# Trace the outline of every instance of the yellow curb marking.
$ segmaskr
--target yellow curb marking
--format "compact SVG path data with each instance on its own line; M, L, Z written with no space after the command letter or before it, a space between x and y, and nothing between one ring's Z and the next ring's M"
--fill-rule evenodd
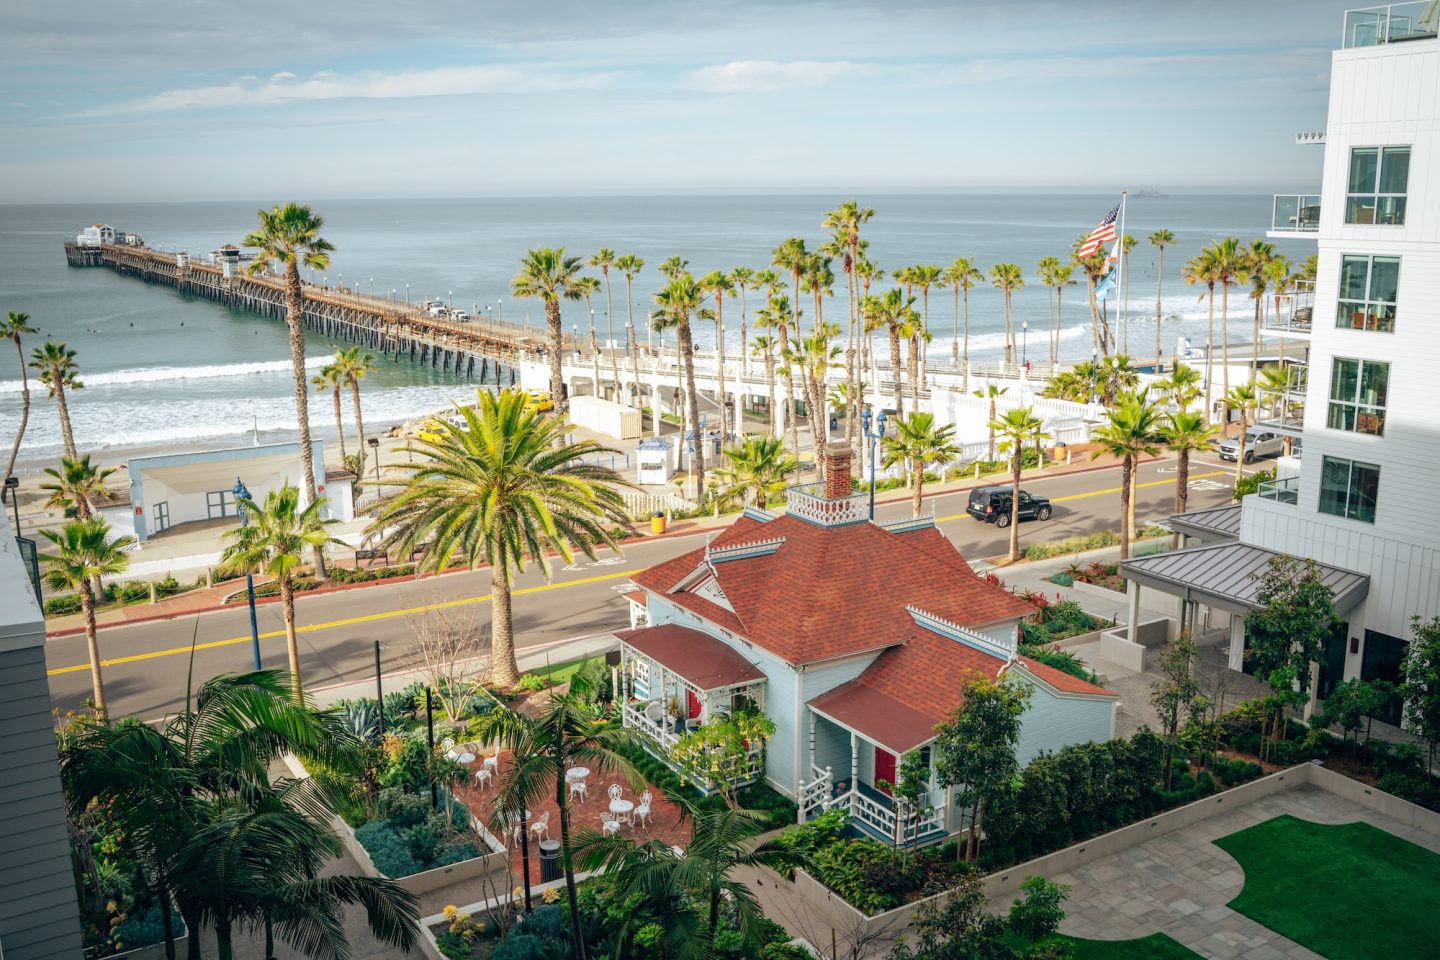
M1117 494L1121 492L1121 487L1104 489L1050 498L1052 503L1070 501L1104 495ZM1136 489L1171 484L1176 482L1175 478L1160 479L1136 484ZM1191 474L1188 479L1193 480L1226 475L1230 475L1231 471L1213 471L1199 474ZM968 513L961 513L936 519L937 523L969 517Z

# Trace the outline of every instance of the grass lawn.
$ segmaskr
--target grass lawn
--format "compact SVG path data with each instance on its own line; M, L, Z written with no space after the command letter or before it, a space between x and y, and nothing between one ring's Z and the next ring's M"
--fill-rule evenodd
M604 657L592 657L579 659L562 663L554 664L528 671L547 680L550 686L558 685L568 681L591 660L603 662Z
M1070 937L1065 938L1072 948L1072 960L1200 960L1200 956L1163 933L1155 933L1143 938L1118 941L1089 940Z
M1440 856L1366 823L1323 825L1283 815L1214 841L1237 859L1245 874L1245 886L1229 907L1330 960L1432 956L1440 929Z

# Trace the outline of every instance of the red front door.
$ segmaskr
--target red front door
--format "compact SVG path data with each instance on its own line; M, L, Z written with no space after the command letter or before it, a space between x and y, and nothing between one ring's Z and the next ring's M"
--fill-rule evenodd
M890 784L895 783L896 773L896 756L876 746L874 761L874 785L888 796L892 794L891 788L880 784L882 780Z
M692 691L687 690L688 719L696 719L700 717L701 711L701 703Z

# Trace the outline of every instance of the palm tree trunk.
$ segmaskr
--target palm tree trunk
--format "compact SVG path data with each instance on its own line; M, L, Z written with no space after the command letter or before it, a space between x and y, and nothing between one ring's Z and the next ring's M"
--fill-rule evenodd
M768 407L770 418L770 434L778 438L781 434L778 423L778 411L776 405L776 379L774 357L768 344L764 356L764 361L768 390Z
M912 498L912 516L918 518L921 514L924 477L924 461L916 458L910 462L914 480Z
M217 916L214 922L218 960L233 960L233 951L232 934L229 922Z
M892 325L889 332L891 366L894 384L894 400L897 419L904 417L903 396L903 384L901 370L900 340L898 328Z
M988 446L987 461L993 463L995 459L995 436L996 436L994 424L996 417L996 399L992 394L989 399L988 436Z
M1214 319L1214 286L1212 281L1209 285L1209 308L1207 326L1205 400L1206 410L1205 414L1207 423L1213 422L1214 417L1212 401L1213 359Z
M748 351L749 347L747 313L747 301L745 284L739 284L741 313L740 321L741 343L740 357L741 361L741 374L742 378L749 375L748 364Z
M1260 296L1256 297L1253 327L1251 353L1249 368L1249 377L1252 382L1257 379L1258 348L1260 336L1261 322L1261 311L1265 299L1262 291Z
M547 326L550 343L550 391L557 413L564 411L568 406L563 395L562 355L563 347L563 336L561 314L558 300L546 300L545 307Z
M1132 488L1131 477L1134 466L1134 459L1132 453L1126 453L1122 460L1121 513L1121 531L1120 560L1125 560L1129 557L1130 531L1129 527L1131 512L1130 508Z
M962 359L963 370L962 389L968 393L968 378L969 370L968 347L969 336L968 313L968 287L964 287L963 302L964 307L963 320Z
M1054 341L1053 354L1058 362L1061 336L1063 328L1063 284L1057 285L1056 292L1056 320L1054 334Z
M725 343L723 317L723 297L717 292L716 300L717 308L716 318L717 338L716 350L717 362L717 378L718 386L722 444L729 431L726 401L727 396L724 367L725 357Z
M1155 340L1157 371L1162 353L1162 339L1161 328L1163 273L1164 246L1160 245L1158 252L1155 333Z
M1229 396L1229 365L1228 342L1228 288L1229 284L1228 279L1222 286L1222 323L1221 327L1222 349L1222 396Z
M1183 448L1178 451L1177 459L1175 509L1177 515L1186 512L1188 497L1188 485L1190 462L1190 449Z
M54 384L54 396L56 403L62 437L67 457L71 459L78 459L64 388L58 376L52 380Z
M512 599L507 557L497 550L496 562L491 567L491 604L492 608L490 681L503 689L509 689L519 680L519 672L515 657L512 617Z
M365 433L363 424L360 387L358 379L351 379L349 383L357 433L359 452L362 458L362 464L365 455L366 443Z
M954 307L952 331L952 367L958 367L959 363L960 319L960 285L957 283L954 289Z
M294 590L291 578L288 574L279 579L282 602L282 609L285 626L288 659L291 678L292 689L298 702L302 692L297 634L295 620Z
M181 916L188 930L187 943L187 960L202 960L200 939L200 932L202 928L202 914L200 910L192 908L188 910L181 906Z
M338 440L343 464L347 459L343 425L341 401L339 385L335 383L332 396Z
M286 263L285 278L286 319L287 323L302 467L302 472L307 502L313 502L317 495L317 488L308 410L308 388L305 372L305 341L303 327L303 294L297 262L292 259ZM327 575L323 546L318 545L313 548L316 577L322 579Z
M22 376L21 415L13 447L2 479L13 475L18 454L28 421L30 406L30 393L28 387L28 372L20 342L17 337L15 343L20 362L20 367ZM18 528L14 533L18 537L20 533Z
M704 505L704 455L698 410L698 393L695 382L693 359L693 342L688 320L679 325L677 329L677 338L682 354L687 396L688 416L694 442L694 453L691 460L691 467L695 480L696 503Z
M1023 459L1023 443L1018 436L1013 439L1014 447L1012 459L1012 498L1010 508L1010 523L1008 557L1011 562L1018 561L1020 556L1018 543L1020 491L1021 476Z
M1237 444L1235 474L1235 485L1239 484L1243 476L1247 423L1246 410L1242 407L1240 412L1239 429Z
M87 580L80 583L79 590L92 678L92 695L97 714L103 718L107 713L95 615L95 601L90 582Z
M593 310L589 309L589 301L587 295L587 311L590 317L589 337L592 356L592 379L594 394L597 398L603 397L603 393L600 380L600 357L598 349L598 343L593 314Z
M581 930L575 879L571 853L568 801L565 778L562 774L565 765L562 758L556 758L562 761L556 763L555 792L561 838L561 856L570 916L575 960L585 960L585 945ZM557 743L557 750L562 746Z
M909 342L909 371L911 386L912 409L918 410L918 396L920 388L919 343L920 338L918 333L912 333Z

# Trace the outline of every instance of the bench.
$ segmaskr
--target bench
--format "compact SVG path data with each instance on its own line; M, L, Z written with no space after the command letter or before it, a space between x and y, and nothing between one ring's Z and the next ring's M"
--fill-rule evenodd
M361 548L356 550L354 555L357 568L362 561L372 561L379 559L382 565L388 565L388 553L385 549L375 548L373 549Z
M433 545L433 540L416 545L411 551L408 560L412 562L429 552Z

